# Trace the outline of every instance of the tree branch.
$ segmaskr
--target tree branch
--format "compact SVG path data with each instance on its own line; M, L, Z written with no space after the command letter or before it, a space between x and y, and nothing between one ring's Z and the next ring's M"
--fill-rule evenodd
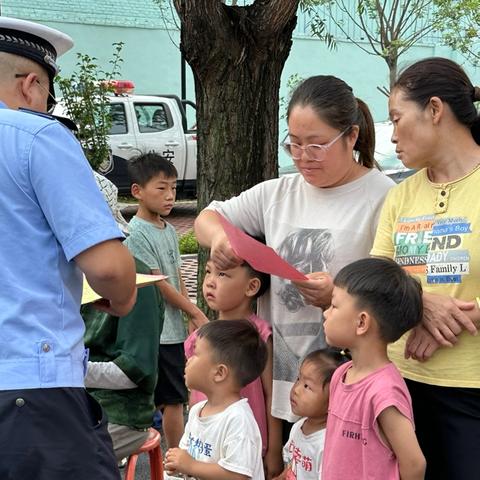
M401 5L400 13L400 17L398 21L396 31L403 31L403 27L402 27L405 15L407 14L411 1L412 0L405 0Z
M361 44L350 36L347 31L343 28L342 24L336 20L334 16L330 13L331 18L335 24L345 36L347 40L351 41L354 44L367 54L372 55L381 55L378 51L372 41L373 36L371 38L370 32L366 31L366 26L365 28L355 20L347 10L342 0L337 4L342 11L351 18L353 23L359 28L363 30L366 35L369 42L371 48L373 52L366 48ZM360 15L360 17L363 24L363 20Z
M345 5L344 0L338 0L337 5L340 9L351 21L355 26L363 31L368 38L375 38L375 36L369 31L368 27L364 22L362 17L360 23L356 19L351 13ZM333 21L341 31L345 34L348 39L353 41L342 26L336 19L332 13L329 7L330 12L330 16Z
M379 0L376 0L375 3L376 8L378 17L379 31L380 39L380 43L382 46L388 42L388 33L386 27L386 19L384 14L384 10L380 4Z
M373 52L368 52L371 54L383 56L383 37L380 38L380 42L378 42L376 36L371 33L368 28L364 18L364 13L360 13L359 16L361 24L359 26L366 35L368 41ZM382 48L380 51L375 43L376 40ZM368 11L367 14L368 16Z
M405 40L405 44L400 47L399 48L397 53L398 57L410 48L417 42L422 38L426 36L432 31L435 29L432 27L430 27L416 32L411 36Z
M395 24L395 20L398 10L399 4L399 0L393 0L392 7L391 5L390 13L387 20L387 24L391 27L390 28Z
M428 8L431 2L427 2L427 4L424 3L415 5L412 9L408 16L405 17L403 24L404 26L402 30L407 31L413 26L420 20L423 20L425 24L425 19L422 15ZM429 22L429 25L433 25L432 22Z

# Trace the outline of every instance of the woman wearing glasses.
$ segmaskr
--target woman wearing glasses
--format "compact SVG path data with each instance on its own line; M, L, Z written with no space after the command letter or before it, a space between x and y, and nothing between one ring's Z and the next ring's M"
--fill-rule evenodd
M287 112L288 134L283 143L286 152L292 157L299 173L264 182L225 202L213 202L198 217L195 224L196 235L201 244L211 248L211 258L219 269L229 269L243 261L235 255L213 210L219 211L234 224L253 236L264 236L267 244L276 250L284 258L308 276L308 281L291 283L273 276L270 292L258 299L259 314L272 323L274 352L272 416L292 423L296 419L290 408L289 393L298 371L299 361L308 352L325 346L322 322L322 309L330 305L332 288L332 276L346 264L368 255L373 243L379 212L385 195L394 183L374 167L374 125L367 105L354 96L351 89L344 81L332 76L317 76L305 80L292 95Z

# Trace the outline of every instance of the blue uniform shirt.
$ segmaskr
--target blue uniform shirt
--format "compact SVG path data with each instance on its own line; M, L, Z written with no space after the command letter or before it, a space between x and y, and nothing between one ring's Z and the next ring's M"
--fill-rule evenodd
M10 110L0 102L0 266L1 270L0 297L0 390L61 387L82 387L86 357L83 341L84 325L79 310L82 288L82 275L72 258L102 241L122 237L106 203L95 183L91 168L85 158L78 142L64 126L45 115Z

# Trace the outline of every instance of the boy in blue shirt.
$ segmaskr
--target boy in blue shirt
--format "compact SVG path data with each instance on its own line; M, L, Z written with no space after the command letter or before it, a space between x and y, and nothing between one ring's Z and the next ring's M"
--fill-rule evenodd
M190 301L180 273L181 262L177 237L175 229L162 218L167 216L175 205L177 172L175 167L170 161L155 153L146 153L129 162L129 172L132 184L131 188L132 194L139 202L138 212L129 223L130 235L125 242L134 256L141 260L151 269L151 273L168 275L168 279L161 281L157 285L165 301L165 314L163 330L160 339L158 366L158 379L155 394L155 403L159 409L163 405L163 429L168 448L177 447L183 432L183 405L188 401L188 394L184 380L185 356L183 343L186 338L186 331L182 311L186 314L196 328L209 321L197 306Z

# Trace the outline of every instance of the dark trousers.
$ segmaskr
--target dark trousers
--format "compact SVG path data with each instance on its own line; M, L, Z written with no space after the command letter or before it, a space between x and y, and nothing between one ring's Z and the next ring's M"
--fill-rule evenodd
M119 480L120 476L107 427L107 420L100 405L82 388L54 388L50 389L36 389L0 391L0 480Z
M427 460L427 469L425 480L470 480L480 478L480 389L444 387L434 386L406 380L412 398L416 431L420 446Z

